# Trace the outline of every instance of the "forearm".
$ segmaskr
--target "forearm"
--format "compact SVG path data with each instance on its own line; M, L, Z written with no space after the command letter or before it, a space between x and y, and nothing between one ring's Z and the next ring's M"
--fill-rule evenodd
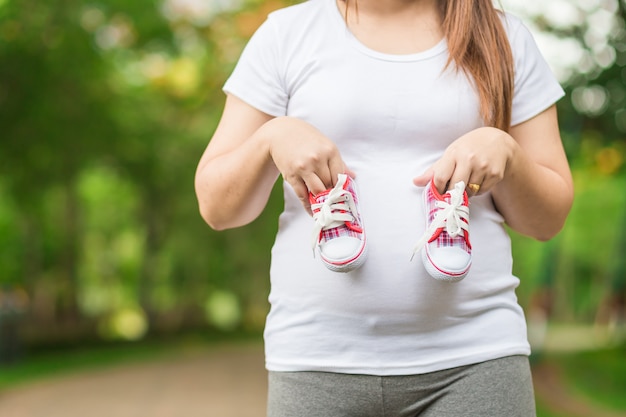
M513 143L513 155L509 162L503 179L492 189L492 195L497 208L504 217L507 224L515 231L542 241L552 238L561 230L571 207L573 199L573 187L569 170L565 169L554 169L540 164L532 160L522 147Z
M264 209L274 184L278 176L278 172L269 154L267 134L262 126L250 138L234 149L201 162L196 175L195 185L201 216L213 228L217 230L232 228L244 225L254 220Z

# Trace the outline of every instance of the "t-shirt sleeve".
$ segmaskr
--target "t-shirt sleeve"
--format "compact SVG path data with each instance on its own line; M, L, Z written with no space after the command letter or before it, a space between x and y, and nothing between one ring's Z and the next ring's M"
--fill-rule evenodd
M286 114L288 96L281 77L280 64L279 38L270 17L259 27L244 49L235 68L223 87L224 92L235 96L259 110L267 114L278 117Z
M539 50L533 36L524 24L514 17L512 23L509 15L509 24L514 26L511 40L511 44L515 68L514 93L512 107L512 125L514 126L530 119L548 108L565 95L564 91Z

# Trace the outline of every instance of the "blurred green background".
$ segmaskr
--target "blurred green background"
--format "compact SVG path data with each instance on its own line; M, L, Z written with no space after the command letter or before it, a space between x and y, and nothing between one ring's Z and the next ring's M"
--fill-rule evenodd
M198 214L193 185L195 166L218 121L224 98L221 88L247 40L270 11L297 1L281 0L55 0L0 0L0 369L18 369L41 352L175 338L185 334L202 334L219 339L244 334L259 338L267 310L269 252L282 202L278 188L261 218L245 228L221 232L210 231ZM626 411L626 348L626 169L626 0L527 1L507 0L501 5L525 19L568 95L558 103L562 134L575 179L577 199L564 231L549 243L539 243L514 234L515 270L523 281L517 293L528 317L536 363L558 366L573 391L614 410ZM611 389L589 382L589 375L600 375Z

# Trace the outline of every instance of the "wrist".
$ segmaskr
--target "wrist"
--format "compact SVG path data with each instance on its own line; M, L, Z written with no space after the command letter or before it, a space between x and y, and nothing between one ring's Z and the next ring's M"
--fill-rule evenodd
M505 156L506 154L505 176L507 176L510 172L514 172L516 170L517 164L520 158L520 154L521 148L516 140L507 132L501 131L502 137L506 151Z
M280 136L279 129L279 125L283 123L283 117L278 117L270 120L263 124L254 134L254 146L266 156L269 161L273 161L273 152L275 147L275 143Z

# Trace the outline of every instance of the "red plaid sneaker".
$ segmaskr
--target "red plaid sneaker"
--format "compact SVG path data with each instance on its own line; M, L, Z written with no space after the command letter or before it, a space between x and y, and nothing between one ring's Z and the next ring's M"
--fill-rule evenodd
M344 174L339 174L337 183L334 188L315 195L310 194L309 198L315 224L313 235L313 247L314 255L317 246L324 265L331 270L338 272L348 272L358 267L364 262L366 253L366 239L357 205L358 200L354 182L350 177Z
M438 280L454 282L462 280L467 274L471 265L471 245L469 239L469 204L464 182L457 182L453 188L441 196L431 181L424 191L425 204L428 211L427 230L414 249L414 254L423 248L422 259L427 272L433 277Z

